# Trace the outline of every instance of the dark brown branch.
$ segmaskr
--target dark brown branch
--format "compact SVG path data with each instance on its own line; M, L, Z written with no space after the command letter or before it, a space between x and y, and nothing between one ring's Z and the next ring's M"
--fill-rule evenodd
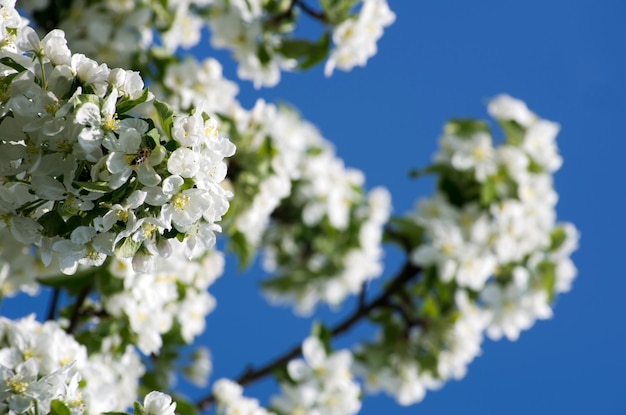
M385 290L369 303L360 302L356 310L350 315L331 329L330 331L333 337L340 335L348 331L356 324L368 316L374 309L388 305L389 299L392 295L398 292L412 279L420 273L421 269L412 264L408 261L399 272L392 280ZM275 370L301 354L301 345L297 345L272 361L259 368L248 367L242 375L235 379L236 382L243 386L253 383L269 375ZM216 399L214 395L210 394L196 402L196 407L200 410L206 410L214 404Z
M58 288L53 289L53 290L51 298L47 315L47 320L54 320L56 315L56 312L60 295L60 289Z
M327 17L324 12L316 10L315 10L309 6L302 0L294 0L294 3L298 5L303 12L304 12L311 17L318 20L323 23L327 23L328 18Z
M87 285L78 294L70 320L70 323L66 331L70 334L76 330L79 320L81 316L81 309L91 290L91 285Z

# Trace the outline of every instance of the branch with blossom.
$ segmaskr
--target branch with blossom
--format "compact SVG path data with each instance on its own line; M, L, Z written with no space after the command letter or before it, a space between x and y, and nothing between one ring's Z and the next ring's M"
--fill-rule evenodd
M568 291L577 272L569 256L577 247L578 233L572 224L557 222L552 176L563 164L555 142L560 126L533 113L520 101L504 94L491 99L487 109L503 133L501 140L487 122L471 119L454 120L445 125L433 163L413 175L434 175L437 183L434 195L417 201L415 211L391 218L391 196L383 187L366 191L363 172L345 166L328 139L293 109L259 100L248 110L237 101L237 85L223 77L220 64L210 57L202 62L173 53L198 44L202 27L210 27L212 46L230 48L240 65L239 76L263 87L277 84L282 70L305 69L326 59L325 73L362 65L376 53L376 42L395 17L384 0L321 0L319 10L303 1L201 1L167 2L27 1L19 5L29 12L34 26L20 16L12 0L0 1L0 281L3 298L24 292L35 296L42 285L55 289L45 324L31 317L0 322L0 407L11 414L119 413L133 406L135 415L193 414L215 405L218 414L354 414L360 410L362 394L384 391L402 405L414 404L451 379L462 379L470 362L480 353L483 337L516 339L537 320L550 318L556 295ZM324 303L337 311L351 296L358 296L357 308L334 326L315 325L307 339L261 367L250 366L235 381L219 378L195 404L173 389L178 373L201 387L207 387L212 365L207 347L188 348L205 329L205 318L217 305L208 288L223 274L226 257L216 249L216 239L223 229L227 246L244 269L258 255L267 274L260 287L270 303L287 304L299 315L311 315ZM373 294L369 285L383 274L383 243L397 243L405 254L403 266ZM279 390L264 409L257 399L245 396L243 386L274 376ZM345 349L333 350L333 341L359 324L370 324L378 334ZM324 34L315 42L292 37L301 13L324 25Z

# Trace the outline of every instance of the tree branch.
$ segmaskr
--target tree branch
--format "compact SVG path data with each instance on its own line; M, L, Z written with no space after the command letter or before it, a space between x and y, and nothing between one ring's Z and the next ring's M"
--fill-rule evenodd
M60 289L58 288L53 289L53 290L49 306L46 320L54 320L55 318L57 308L60 295Z
M404 266L392 280L383 292L370 302L359 302L357 309L350 315L331 329L330 331L333 337L340 335L348 331L356 324L369 315L376 308L387 306L390 297L394 294L402 289L407 283L421 272L420 268L407 261ZM253 383L269 375L275 370L301 354L301 345L298 345L263 366L256 368L250 366L234 381L243 386ZM206 410L214 404L216 399L214 395L210 394L196 402L196 407L200 410Z
M71 316L70 323L66 331L66 332L70 334L74 332L77 327L79 319L81 316L81 309L91 290L91 285L87 285L79 293Z
M302 0L294 0L293 3L298 5L303 12L304 12L311 17L318 20L323 23L327 23L328 19L325 13L321 11L315 10L309 6Z

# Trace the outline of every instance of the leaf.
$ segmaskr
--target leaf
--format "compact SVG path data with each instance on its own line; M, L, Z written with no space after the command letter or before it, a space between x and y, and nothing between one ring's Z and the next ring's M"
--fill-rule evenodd
M288 58L295 59L299 61L298 65L300 69L308 69L314 66L326 58L330 49L330 33L326 31L316 43L305 39L287 39L283 41L278 51L284 56Z
M306 59L299 65L300 69L305 70L310 68L316 65L324 60L328 55L330 49L331 41L330 32L325 32L324 34L310 51Z
M90 283L93 279L94 275L93 270L88 272L80 272L70 275L65 275L65 274L48 277L40 277L36 278L39 283L46 286L58 288L63 288L71 290L81 288Z
M88 191L96 193L108 193L113 190L108 184L108 182L94 182L77 181L73 182L81 188Z
M142 241L135 241L129 237L125 237L122 242L117 244L114 250L116 256L126 258L132 258L142 245Z
M537 267L538 272L543 279L543 288L547 291L549 303L553 301L555 296L556 274L556 266L553 262L545 260L540 263Z
M442 164L434 164L427 167L420 169L411 169L409 172L409 177L412 179L416 179L426 175L435 174L444 174L451 170L450 166Z
M525 134L525 129L520 125L516 122L512 120L500 120L499 123L501 127L505 134L507 143L516 146L520 146L524 140Z
M126 113L138 105L145 102L149 96L149 92L147 88L145 88L142 94L139 98L132 100L124 99L120 101L117 105L117 113L120 114Z
M241 268L247 267L250 263L254 255L254 249L251 244L248 243L247 239L243 233L236 231L231 235L230 240L229 247L233 252L239 256L240 264Z
M59 400L53 400L50 405L50 414L53 415L72 415L71 412L65 403Z
M330 330L322 323L317 320L313 325L312 332L311 334L319 339L322 343L327 354L329 354L333 351L330 345L332 338L332 334Z
M423 314L434 319L438 318L440 314L439 306L433 297L434 296L428 296L425 300L422 307Z
M320 3L329 22L336 25L342 22L348 18L352 15L351 11L354 7L357 4L358 0L321 0Z
M151 128L145 135L147 144L150 149L155 149L159 144L160 146L160 140L161 136L159 132L156 128Z
M139 402L135 401L133 407L134 411L134 415L148 415L147 411L144 408Z
M481 188L481 202L482 206L487 207L491 204L498 199L498 189L497 180L493 177L489 177L483 184Z
M405 217L392 217L389 221L389 228L385 229L383 237L385 242L397 243L400 247L411 250L410 249L418 247L422 243L423 235L423 228L416 223L413 219Z
M43 232L42 233L44 236L51 237L57 236L63 234L66 230L66 224L62 217L55 209L46 213L40 217L37 221L43 228Z
M552 231L551 236L551 243L549 251L553 252L558 250L563 244L567 239L567 233L563 227L557 227Z
M168 137L171 138L171 130L173 123L174 111L170 105L162 101L155 99L154 104L160 124L162 128Z
M454 135L462 138L466 137L468 138L477 133L481 132L490 134L490 129L486 122L481 120L471 119L453 119L446 124L444 128L444 134Z
M279 52L285 57L295 59L299 59L304 56L308 54L310 50L314 48L314 42L309 41L304 39L287 39L282 42Z
M76 100L78 104L92 103L99 107L100 109L100 103L101 99L97 96L99 95L85 93L85 94L80 95L76 96Z
M19 72L23 72L27 70L26 68L17 62L13 59L9 57L4 57L0 59L0 63L1 63L18 71Z
M259 44L258 47L257 51L257 55L262 65L264 66L271 61L271 57L269 53L265 47L264 44Z

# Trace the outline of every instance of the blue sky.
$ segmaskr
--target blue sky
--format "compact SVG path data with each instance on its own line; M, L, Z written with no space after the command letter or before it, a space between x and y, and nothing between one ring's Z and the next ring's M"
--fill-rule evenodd
M538 323L517 341L484 342L483 354L472 363L465 379L448 383L442 390L430 393L420 405L404 408L385 396L366 399L361 414L555 414L626 414L626 325L622 320L626 315L624 258L626 254L625 120L626 109L626 2L615 0L528 0L523 2L479 1L389 0L398 17L379 43L379 51L366 67L324 78L321 68L306 73L286 74L277 88L256 91L249 85L242 86L241 100L251 106L257 97L291 102L333 142L348 165L366 172L368 186L386 185L391 191L396 214L410 210L417 198L429 194L433 183L408 180L406 171L426 164L435 150L443 123L449 118L463 116L486 117L485 101L502 91L522 99L539 115L558 122L563 126L558 140L564 163L555 180L559 197L558 218L575 223L582 233L580 248L573 256L580 273L571 292L558 298L553 319ZM258 302L254 288L237 279L238 290L235 294L224 279L215 288L219 303L215 314L209 318L208 340L214 352L217 376L239 374L249 362L262 362L293 345L308 332L308 326L283 309L249 313ZM359 339L361 332L339 342L343 346ZM230 334L217 335L219 328L230 326ZM227 66L226 73L234 78L233 66ZM328 321L339 317L326 313ZM388 275L396 268L392 260Z
M259 96L271 101L284 100L294 105L332 141L347 165L365 171L368 187L384 185L390 189L396 214L410 210L417 199L432 192L432 182L408 180L407 171L426 164L437 147L437 138L445 121L456 116L486 117L485 101L503 91L526 101L534 112L563 125L558 140L565 164L556 177L559 219L574 222L582 234L580 250L573 256L580 273L572 291L557 299L554 319L538 323L517 341L485 342L482 355L472 363L464 380L451 382L416 406L403 408L386 396L365 399L362 415L399 414L626 414L626 325L622 320L626 315L624 258L626 254L625 122L626 111L626 3L622 0L527 0L523 2L480 1L389 0L398 17L379 43L379 53L363 68L325 78L320 67L307 73L285 74L279 87L257 91L248 84L242 85L240 99L250 107ZM214 353L215 377L239 375L247 365L265 362L300 341L309 332L310 322L293 316L289 310L266 307L255 287L262 274L257 268L244 277L234 275L235 265L230 263L228 273L212 289L219 306L209 318L204 340ZM1 309L3 315L24 315L24 303L6 302ZM362 327L336 344L341 347L351 344L368 334ZM397 267L397 255L390 251L388 275ZM339 320L340 316L324 310L320 316L330 322ZM250 394L267 392L270 386L262 384L249 389ZM225 60L225 74L234 79L234 65ZM222 59L228 53L204 51ZM189 389L194 396L202 393Z

